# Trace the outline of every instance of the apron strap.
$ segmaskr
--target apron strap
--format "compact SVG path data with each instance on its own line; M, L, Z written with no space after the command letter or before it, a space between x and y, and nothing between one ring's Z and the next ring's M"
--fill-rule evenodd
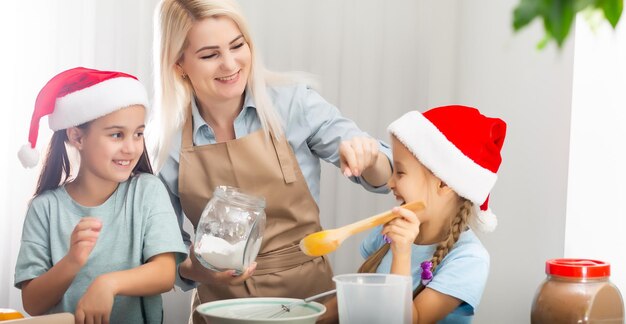
M271 133L271 140L276 152L283 176L284 180L286 184L292 183L296 181L295 169L289 151L287 139L279 140ZM186 113L186 117L182 132L182 141L181 149L188 149L193 147L193 120L191 112L191 106L189 106Z
M286 138L281 139L283 140L278 140L272 132L271 136L272 142L274 146L281 169L285 183L287 184L292 183L296 181L295 169L293 165L294 162L291 158L289 152L288 142Z
M191 105L189 105L185 114L185 121L182 130L182 137L181 150L184 149L192 148L193 146L193 120L191 112Z

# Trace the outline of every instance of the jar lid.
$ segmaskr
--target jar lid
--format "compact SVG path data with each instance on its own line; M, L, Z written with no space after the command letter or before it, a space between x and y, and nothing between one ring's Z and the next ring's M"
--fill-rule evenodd
M561 259L553 259L546 261L546 266L545 270L546 274L566 277L583 278L595 278L610 277L610 265L608 262L586 259L579 259L563 258Z

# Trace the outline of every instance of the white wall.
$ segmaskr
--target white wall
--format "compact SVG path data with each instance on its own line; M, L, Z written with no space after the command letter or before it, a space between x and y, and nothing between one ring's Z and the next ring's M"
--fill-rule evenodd
M539 23L517 34L512 33L512 11L518 1L394 1L393 5L380 1L257 1L242 1L269 67L282 70L301 69L321 75L322 94L366 130L384 138L387 124L408 110L423 110L443 104L456 103L476 106L486 114L501 117L508 123L508 135L503 152L504 160L490 205L499 217L500 225L494 233L481 236L492 257L492 266L488 284L475 323L527 323L535 290L544 278L544 263L548 258L563 257L572 81L573 49L571 40L560 52L550 45L545 51L535 51L535 45L544 35ZM389 201L374 197L348 184L330 167L325 170L321 205L323 221L328 228L346 224L345 213L356 219L386 208ZM351 272L362 260L353 253L358 248L359 238L353 238L331 256L337 273ZM285 14L275 15L276 9ZM399 68L393 62L402 62Z
M435 4L428 1L400 0L392 2L348 0L344 1L268 0L261 2L253 0L240 0L251 26L255 40L268 67L277 71L300 70L318 75L321 85L320 91L324 98L339 108L344 116L352 119L364 130L386 141L388 137L386 130L388 124L408 110L424 110L435 105L447 103L452 99L454 66L454 25L444 22L450 13L455 14L453 3ZM346 180L335 167L325 164L323 169L321 199L321 216L323 225L328 228L338 227L387 209L394 204L392 196L373 195ZM336 273L354 272L362 260L357 251L361 236L349 238L339 250L330 255Z
M495 232L481 237L491 256L491 273L476 320L477 323L529 323L531 303L536 289L544 278L544 265L546 259L563 257L572 87L573 48L571 39L559 53L552 45L543 51L535 51L535 45L543 36L540 23L536 22L528 29L516 34L512 34L512 11L518 0L459 2L458 48L456 60L456 101L478 107L486 114L500 116L508 123L507 136L503 150L503 163L489 205L499 217L499 225Z
M305 70L319 75L322 83L321 94L367 131L386 139L386 126L404 112L415 109L424 110L439 105L456 103L476 106L489 115L499 116L508 122L509 130L503 152L504 162L490 204L499 217L500 224L495 233L481 236L492 257L490 278L475 323L527 323L534 291L544 277L542 264L546 259L563 256L568 159L573 52L571 41L560 53L552 48L539 52L533 49L543 35L539 23L516 35L511 32L511 13L517 0L485 1L462 1L398 0L394 1L320 0L240 0L267 65L276 70ZM46 37L41 51L26 51L4 62L17 62L12 74L0 76L3 82L20 82L31 89L33 100L39 87L27 76L38 72L40 84L55 70L79 64L124 70L138 74L142 80L150 80L150 20L156 0L95 2L95 1L54 1L58 11L49 10L52 18L70 8L87 8L79 13L82 23L61 23L58 31L46 30L55 37ZM323 171L321 200L322 222L327 227L337 227L386 209L394 204L391 197L370 195L339 176L336 169L325 167ZM337 273L351 272L362 262L357 252L361 236L349 238L331 258ZM1 143L11 157L25 139L27 121L33 103L25 96L18 101L21 120L9 128L23 140ZM188 312L188 294L173 292L166 294L166 323L180 323ZM17 37L21 50L37 38L38 24ZM47 71L37 71L33 62L46 59L47 51L54 51L54 62L48 62ZM4 183L22 183L25 176L36 176L32 171L10 174ZM21 220L24 207L19 211L14 200L12 209L5 208L5 213ZM13 263L1 268L2 280L8 279ZM24 192L30 192L35 180L31 180ZM9 259L14 262L15 252L8 252ZM16 189L4 187L2 193Z
M606 23L599 25L593 31L585 21L578 21L576 27L576 49L574 75L574 92L572 108L572 122L566 231L565 232L565 256L575 258L588 258L611 262L611 280L624 294L626 290L626 253L623 248L626 244L626 209L624 205L626 173L624 167L626 163L626 149L624 142L626 131L624 124L626 120L626 66L623 61L626 56L626 26L622 20L615 31Z

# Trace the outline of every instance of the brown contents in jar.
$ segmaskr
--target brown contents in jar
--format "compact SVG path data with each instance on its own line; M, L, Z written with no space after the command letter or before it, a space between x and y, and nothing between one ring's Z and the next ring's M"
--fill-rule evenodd
M547 264L546 269L548 276L536 293L531 312L531 323L536 324L548 323L553 324L568 323L581 323L624 324L624 309L621 295L617 287L610 282L608 270L600 275L593 275L599 273L585 269L580 272L558 269L550 268ZM578 267L593 267L597 265L586 263L582 260L575 260L573 266ZM569 262L573 259L557 259L557 261Z

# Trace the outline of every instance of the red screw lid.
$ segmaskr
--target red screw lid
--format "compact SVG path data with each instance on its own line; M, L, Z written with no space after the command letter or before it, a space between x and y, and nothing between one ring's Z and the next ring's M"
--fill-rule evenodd
M563 258L561 259L553 259L546 261L546 266L545 270L546 274L566 277L581 278L595 278L610 277L610 265L608 262L586 259L575 259Z

